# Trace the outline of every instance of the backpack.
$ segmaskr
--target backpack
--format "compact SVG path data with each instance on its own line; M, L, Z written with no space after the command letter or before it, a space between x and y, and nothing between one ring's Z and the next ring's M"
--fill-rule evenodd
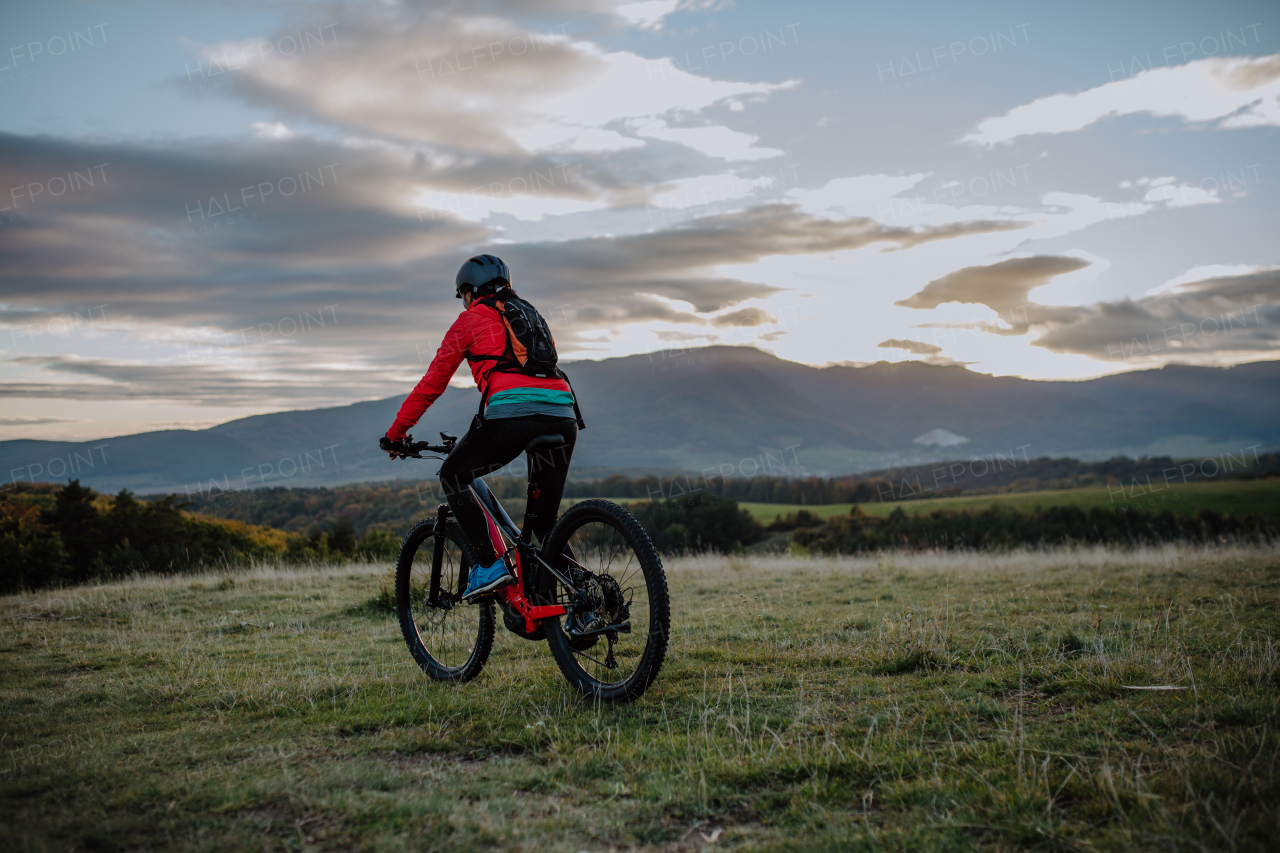
M495 296L479 299L481 304L495 308L500 314L507 331L506 350L502 356L477 356L477 360L495 360L499 362L494 369L501 369L506 364L506 372L519 372L539 378L558 378L558 356L553 338L544 319L532 304L518 297L500 300Z
M468 361L495 361L493 372L518 372L532 377L569 379L558 367L558 355L553 338L545 320L532 304L516 296L501 299L495 294L476 300L481 304L494 308L500 315L507 332L505 348L503 355L467 355ZM475 424L480 427L484 421L483 414L488 395L487 390L482 396ZM586 429L574 394L573 406L579 429Z

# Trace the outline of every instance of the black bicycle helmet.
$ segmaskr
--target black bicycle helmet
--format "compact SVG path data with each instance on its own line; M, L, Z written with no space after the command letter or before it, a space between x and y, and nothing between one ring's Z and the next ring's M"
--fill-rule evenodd
M462 298L463 288L470 288L478 294L484 286L498 279L510 284L510 272L506 264L498 257L488 254L483 254L471 258L463 264L456 276L456 298Z

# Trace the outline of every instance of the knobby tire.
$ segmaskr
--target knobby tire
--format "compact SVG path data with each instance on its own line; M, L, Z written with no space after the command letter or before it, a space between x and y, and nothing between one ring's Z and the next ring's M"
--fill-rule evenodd
M565 616L545 622L546 640L559 668L571 685L586 697L603 702L630 702L640 697L657 678L667 651L670 628L670 604L665 574L658 554L645 528L623 507L605 500L587 500L575 505L562 516L542 547L544 559L562 569L568 561L561 555L571 554L577 562L590 570L615 577L623 589L634 595L632 614L633 634L615 634L617 644L626 643L627 660L635 658L634 670L624 673L619 670L616 681L605 666L612 649L606 636L598 635L595 643L587 643L592 637L572 638L564 632ZM550 593L564 600L563 584L549 579ZM640 583L643 587L643 605L648 613L641 613ZM642 642L636 627L645 633Z
M427 606L426 600L434 550L438 541L434 535L438 519L428 519L417 524L405 538L397 561L396 574L396 607L402 634L415 661L428 676L439 681L466 682L478 677L489 658L494 640L495 622L494 604L491 600L476 604L455 604L451 610L445 611ZM457 590L462 566L472 567L476 565L470 546L456 521L449 518L444 527L441 589Z

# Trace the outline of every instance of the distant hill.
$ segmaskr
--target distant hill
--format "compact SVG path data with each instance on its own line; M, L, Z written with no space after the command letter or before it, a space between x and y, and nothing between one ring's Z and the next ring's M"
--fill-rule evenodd
M577 476L711 470L731 476L764 474L828 476L942 460L993 456L1071 456L1083 459L1148 455L1194 456L1234 452L1256 445L1259 452L1280 447L1280 362L1262 362L1223 369L1177 366L1080 381L1034 381L915 362L818 368L787 361L750 347L712 347L565 365L581 398L588 429L581 434L575 461ZM435 464L390 462L376 447L403 397L339 407L258 415L203 430L168 430L80 443L25 440L0 442L0 467L5 479L63 480L73 476L100 490L199 492L210 488L327 485L402 477L420 479L435 472ZM414 432L422 440L442 429L462 433L475 411L476 391L450 388Z

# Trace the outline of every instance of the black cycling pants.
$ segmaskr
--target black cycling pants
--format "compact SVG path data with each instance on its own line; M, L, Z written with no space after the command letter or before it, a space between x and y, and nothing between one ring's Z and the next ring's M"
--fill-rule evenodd
M531 440L542 434L559 434L566 440L563 446L537 451L529 456L529 479L539 494L532 507L537 517L532 529L540 542L549 533L557 518L577 433L577 425L575 419L536 415L527 417L490 419L478 430L471 430L461 438L440 469L441 486L449 505L473 548L475 557L483 566L491 565L496 558L490 541L484 516L468 491L471 481L504 467L522 453Z

